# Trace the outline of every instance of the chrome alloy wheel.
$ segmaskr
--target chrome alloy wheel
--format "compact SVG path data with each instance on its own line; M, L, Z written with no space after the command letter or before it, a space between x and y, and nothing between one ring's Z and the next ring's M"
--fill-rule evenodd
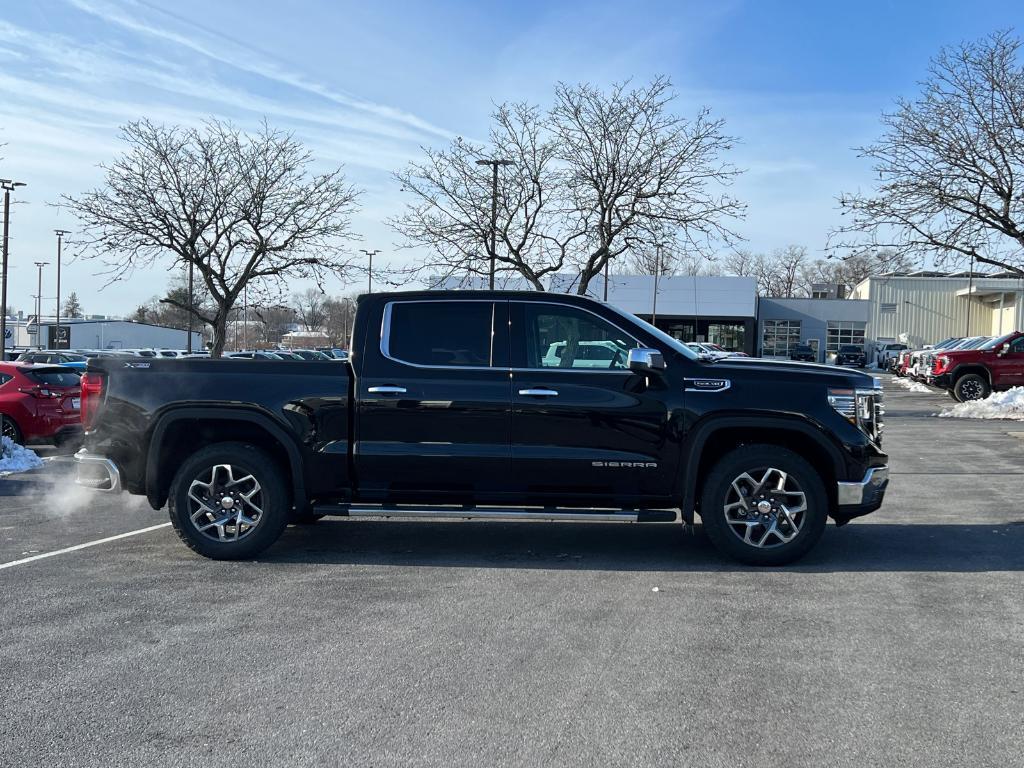
M806 495L794 478L784 471L773 467L768 467L743 472L731 482L723 510L726 522L735 535L746 544L756 548L770 548L783 545L793 540L799 534L807 509Z
M251 473L228 464L217 464L205 470L191 482L188 492L190 521L198 532L215 541L233 542L243 539L255 530L263 516L263 497L261 485Z

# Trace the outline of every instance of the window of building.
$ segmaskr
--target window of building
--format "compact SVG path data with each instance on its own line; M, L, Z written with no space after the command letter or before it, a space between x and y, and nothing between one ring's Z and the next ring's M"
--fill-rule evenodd
M828 321L827 328L826 351L830 353L836 353L841 345L853 345L863 349L865 342L865 333L866 323L858 321Z
M386 354L398 361L427 366L462 366L485 367L490 365L493 304L487 301L471 302L421 302L407 301L391 303L389 328L386 338Z
M800 320L765 320L763 325L762 354L766 356L788 356L792 347L800 343L801 325Z
M613 325L594 315L572 307L544 304L524 303L527 368L627 369L628 365L627 356L630 348L638 346L637 342Z

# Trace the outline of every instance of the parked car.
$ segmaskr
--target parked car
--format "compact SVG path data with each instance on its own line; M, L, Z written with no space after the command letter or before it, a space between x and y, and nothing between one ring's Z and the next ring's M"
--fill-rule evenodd
M50 365L58 365L80 371L84 371L88 359L83 355L61 350L40 350L21 353L16 362Z
M3 435L18 443L47 442L61 446L82 436L80 414L80 377L78 373L65 367L16 362L10 363L0 362L0 429Z
M298 361L304 361L303 357L288 350L278 349L272 351L283 360Z
M931 380L934 385L944 389L955 399L962 402L987 398L992 392L1024 385L1024 333L1015 331L1000 337L993 338L977 347L945 350L936 355L931 373Z
M693 522L698 511L710 539L720 550L746 563L775 566L799 558L817 542L830 515L840 525L880 507L888 481L888 459L882 449L881 384L865 373L742 357L703 362L685 345L629 313L582 296L510 292L429 292L367 294L357 301L352 361L341 365L306 362L268 368L243 389L239 378L267 364L250 361L154 361L147 367L126 367L104 359L92 360L83 381L86 447L77 454L79 484L145 495L155 509L167 504L173 526L186 545L204 556L223 560L253 557L277 540L289 522L341 515ZM626 353L595 369L581 341L620 340ZM561 340L562 356L547 354Z
M608 340L594 340L592 341L577 341L575 345L570 345L569 341L560 341L551 343L542 361L543 367L554 368L564 367L605 369L616 367L625 359L629 349L624 343ZM563 365L566 350L576 349L571 366Z
M853 345L840 345L835 356L835 364L838 366L848 365L862 368L866 367L867 358L863 348Z
M812 347L808 345L797 345L790 348L790 360L797 361L812 362L816 362L816 354Z
M992 339L987 336L977 336L960 339L940 349L932 347L917 351L912 358L912 377L921 382L931 383L932 373L936 356L942 351L958 351L976 349Z
M317 350L307 349L291 349L290 351L293 355L297 355L304 360L317 360L322 361L332 359L329 356Z
M282 361L284 358L274 352L263 350L255 351L243 351L224 354L224 357L231 359L241 359L271 361Z

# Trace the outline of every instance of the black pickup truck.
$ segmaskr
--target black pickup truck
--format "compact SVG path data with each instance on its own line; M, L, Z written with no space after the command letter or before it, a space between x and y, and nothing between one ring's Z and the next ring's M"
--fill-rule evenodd
M349 361L143 360L91 359L81 387L86 446L77 455L79 483L103 490L144 494L155 509L168 505L173 526L187 545L207 558L250 558L275 542L288 525L333 515L529 518L554 520L693 521L697 513L714 545L747 564L778 565L802 556L817 542L830 516L840 525L880 507L888 479L887 456L881 451L882 395L877 379L832 367L742 358L704 360L660 330L614 307L582 297L547 293L462 291L377 293L359 298Z

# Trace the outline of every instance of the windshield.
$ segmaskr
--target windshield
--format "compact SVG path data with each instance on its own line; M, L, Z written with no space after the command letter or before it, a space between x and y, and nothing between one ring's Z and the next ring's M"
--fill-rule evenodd
M858 347L850 345L841 346L839 351L845 353L858 353L861 351Z
M979 347L979 349L988 350L1000 348L1002 344L1007 343L1016 335L1016 331L991 339Z
M53 387L78 387L80 383L79 374L72 372L65 372L68 370L48 369L46 370L28 370L24 371L24 375L30 379L40 384Z
M640 327L671 349L690 360L700 360L699 356L684 343L638 317L609 304L608 307L619 316L627 321Z
M974 339L967 343L961 348L964 349L971 350L979 348L989 341L988 337L978 337L980 338Z

